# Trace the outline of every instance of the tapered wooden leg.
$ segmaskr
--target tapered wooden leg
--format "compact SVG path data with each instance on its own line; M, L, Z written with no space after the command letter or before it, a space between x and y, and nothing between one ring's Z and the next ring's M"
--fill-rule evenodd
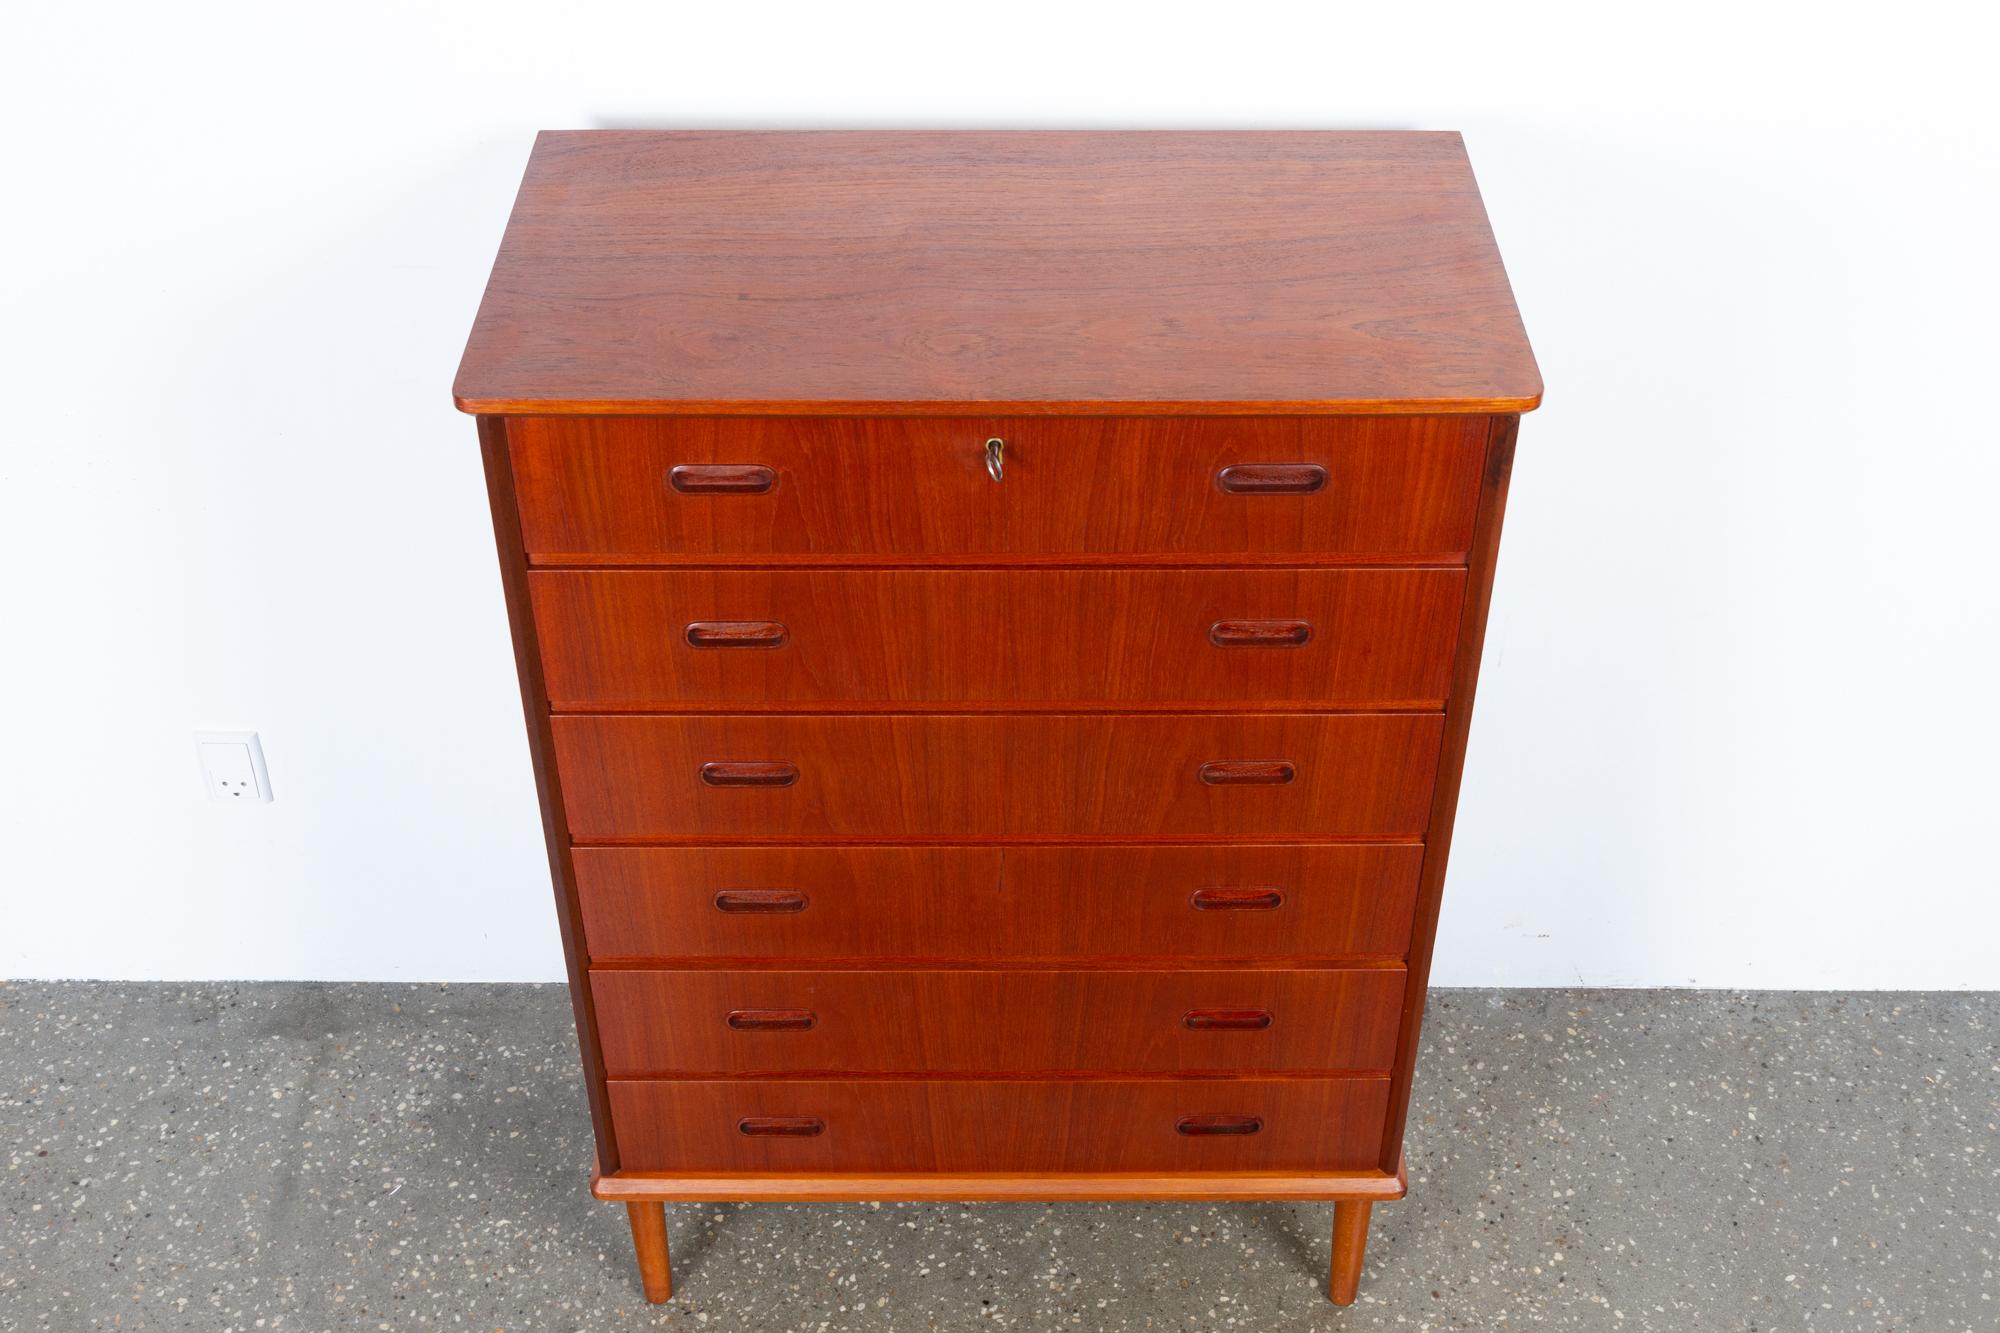
M1355 1301L1364 1260L1372 1202L1364 1200L1336 1202L1332 1242L1332 1257L1329 1296L1333 1304L1348 1305Z
M632 1202L627 1204L629 1219L645 1297L650 1303L662 1303L671 1299L672 1283L663 1203L656 1202Z

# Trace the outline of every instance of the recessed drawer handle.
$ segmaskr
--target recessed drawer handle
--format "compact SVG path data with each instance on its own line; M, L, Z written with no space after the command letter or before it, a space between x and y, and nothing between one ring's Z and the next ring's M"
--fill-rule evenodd
M1323 466L1312 464L1243 464L1222 468L1217 475L1217 484L1224 492L1240 494L1311 494L1323 488L1327 480L1327 471Z
M1302 620L1219 620L1210 627L1209 639L1217 647L1250 647L1273 648L1302 646L1311 639L1312 629L1310 622Z
M783 646L788 640L787 626L778 622L750 621L699 621L688 624L685 630L686 641L696 648L774 648Z
M765 914L796 913L805 910L809 901L806 894L792 890L750 890L723 890L714 896L714 906L718 911L734 914L760 913Z
M817 1117L794 1116L743 1117L738 1124L738 1132L746 1136L779 1137L813 1137L825 1131L825 1122Z
M798 769L791 764L775 762L712 762L701 765L700 778L705 784L716 787L757 787L766 788L789 787L799 779Z
M1200 780L1210 785L1285 785L1295 780L1296 772L1293 763L1276 760L1259 760L1255 761L1222 761L1203 764L1199 771Z
M1192 906L1199 911L1225 911L1270 910L1278 908L1283 902L1283 892L1269 888L1238 888L1218 887L1195 890L1190 900Z
M817 1024L814 1011L799 1009L742 1009L729 1012L726 1022L731 1029L749 1031L801 1031L813 1028Z
M1259 1132L1263 1126L1261 1118L1254 1115L1205 1114L1182 1117L1175 1126L1179 1133L1187 1136L1246 1135Z
M776 475L772 469L759 465L722 464L718 465L678 465L669 472L669 483L676 492L687 494L762 494L770 491L775 484Z
M1183 1020L1186 1029L1198 1031L1259 1031L1267 1029L1273 1024L1272 1016L1267 1010L1197 1009L1188 1012Z

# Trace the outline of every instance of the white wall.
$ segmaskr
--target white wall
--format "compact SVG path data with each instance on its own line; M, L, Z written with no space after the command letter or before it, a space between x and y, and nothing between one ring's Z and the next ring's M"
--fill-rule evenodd
M952 5L356 4L333 7L34 3L9 9L0 316L6 407L0 450L0 687L14 708L0 804L9 839L0 891L0 976L555 979L560 963L471 422L450 409L447 387L534 130L605 125L1457 127L1465 132L1550 390L1523 429L1436 975L1441 983L2000 988L1993 663L2000 646L1990 559L2000 485L1995 422L1995 108L1981 44L1920 3L1869 29L1840 28L1824 6L1050 4ZM278 802L245 810L205 802L190 737L199 726L261 730Z

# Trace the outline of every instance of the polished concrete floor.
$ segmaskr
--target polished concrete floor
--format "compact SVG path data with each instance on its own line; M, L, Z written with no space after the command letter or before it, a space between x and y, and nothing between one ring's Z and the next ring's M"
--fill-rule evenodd
M1411 1132L1410 1199L1378 1208L1360 1302L1344 1311L1324 1302L1331 1205L688 1205L669 1208L677 1299L656 1309L640 1300L621 1209L587 1198L588 1145L565 994L552 987L0 982L0 1330L425 1330L1247 1329L1986 1330L2000 1329L2000 996L1590 991L1438 992L1431 1007Z

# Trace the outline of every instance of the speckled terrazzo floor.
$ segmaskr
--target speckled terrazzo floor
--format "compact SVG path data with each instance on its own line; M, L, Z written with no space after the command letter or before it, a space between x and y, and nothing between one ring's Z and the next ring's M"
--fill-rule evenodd
M1247 1329L1992 1330L2000 1327L2000 995L1829 995L1619 991L1438 992L1432 1004L1411 1132L1411 1198L1378 1208L1360 1303L1343 1311L1323 1301L1331 1205L689 1205L668 1210L679 1294L669 1307L640 1300L621 1209L587 1199L588 1151L566 999L559 987L240 984L0 983L0 1329L759 1329Z

